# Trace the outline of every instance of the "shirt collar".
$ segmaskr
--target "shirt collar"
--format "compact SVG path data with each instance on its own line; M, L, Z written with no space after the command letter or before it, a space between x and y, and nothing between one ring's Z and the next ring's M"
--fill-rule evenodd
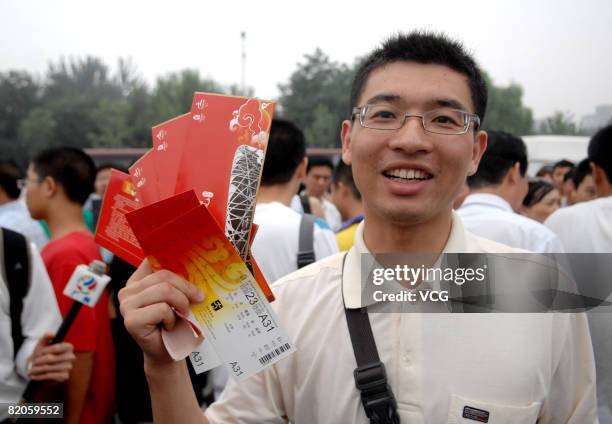
M350 309L360 308L364 306L369 306L373 301L362 303L361 298L361 272L362 254L369 254L370 252L363 239L364 220L357 227L354 239L354 244L347 254L343 263L342 278L342 290L345 306ZM466 252L470 250L466 231L457 213L453 211L452 215L451 230L446 244L442 253L457 253Z
M335 232L337 233L353 225L354 224L359 223L363 221L364 215L360 214L356 216L343 222L339 229Z
M2 205L0 205L0 211L2 212L15 211L21 211L24 207L19 200L15 200L6 203Z
M494 194L488 193L475 193L467 196L463 203L462 208L467 207L471 205L482 205L492 207L506 211L513 212L511 205L506 200L499 196Z

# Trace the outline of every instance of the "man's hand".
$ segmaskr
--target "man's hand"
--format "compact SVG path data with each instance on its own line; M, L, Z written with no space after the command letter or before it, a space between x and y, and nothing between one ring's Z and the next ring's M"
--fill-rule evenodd
M29 360L31 364L28 373L31 380L44 381L51 381L61 383L68 380L75 358L72 344L68 343L61 343L49 345L49 340L54 336L47 334L40 339L34 350L32 355Z
M185 315L189 314L189 304L201 302L204 298L204 294L195 286L172 272L164 270L153 273L147 260L145 260L128 281L126 287L119 292L120 310L123 317L126 329L141 347L148 363L164 364L173 362L163 344L161 336L161 326L170 331L174 326L177 318L173 309Z

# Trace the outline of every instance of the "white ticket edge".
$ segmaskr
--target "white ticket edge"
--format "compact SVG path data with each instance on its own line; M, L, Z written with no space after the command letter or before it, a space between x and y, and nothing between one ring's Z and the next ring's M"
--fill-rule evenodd
M267 332L270 336L266 339L257 341L251 350L244 348L249 339L235 335L224 337L222 331L214 331L214 328L226 326L233 323L227 321L215 322L214 317L209 324L199 321L205 340L201 346L208 350L195 351L199 353L207 353L215 352L227 369L230 375L241 381L272 365L296 351L296 347L280 324L278 318L252 275L248 273L239 286L248 285L249 292L258 299L251 305L245 293L243 299L244 303L251 306L255 303L260 303L264 309L264 314L257 318L267 317L275 326L272 332ZM198 368L202 372L215 367L209 365L215 362L211 358L203 365L198 363ZM213 288L218 297L227 303L227 296ZM261 350L262 346L267 348L259 357L252 351L256 349ZM189 354L193 366L193 359L199 359L196 354ZM234 322L238 321L237 314L231 314ZM240 288L233 292L242 293L242 289ZM209 342L207 347L205 341Z

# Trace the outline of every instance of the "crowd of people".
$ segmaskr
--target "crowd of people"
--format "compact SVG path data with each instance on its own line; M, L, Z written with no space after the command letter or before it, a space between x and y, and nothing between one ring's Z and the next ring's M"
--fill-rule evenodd
M61 399L66 423L212 422L217 423L333 423L462 422L466 418L482 422L596 423L612 423L611 315L550 314L546 317L466 314L451 319L445 314L370 314L360 300L360 258L363 253L400 252L422 253L463 252L612 253L612 125L593 135L583 160L576 164L562 158L529 177L527 147L518 135L481 130L487 103L486 81L474 60L457 42L440 35L416 32L396 35L368 55L355 75L351 93L351 116L341 125L342 153L341 158L307 157L303 132L292 122L276 118L272 123L254 219L259 228L251 250L275 294L274 309L299 351L238 385L221 369L197 376L186 361L173 362L160 340L160 327L173 325L152 306L161 303L178 308L180 303L200 301L195 290L182 284L179 276L158 277L145 262L138 270L94 243L93 233L112 164L98 165L79 148L49 148L32 157L25 172L8 158L0 159L0 284L0 404L17 403L29 380L41 381L38 400ZM95 307L82 309L63 343L48 344L73 302L62 292L76 265L103 259L113 280ZM376 379L385 383L365 390L352 380L361 359L347 325L350 310L364 311L375 339ZM7 418L6 410L0 410L0 422ZM16 243L26 246L22 257Z

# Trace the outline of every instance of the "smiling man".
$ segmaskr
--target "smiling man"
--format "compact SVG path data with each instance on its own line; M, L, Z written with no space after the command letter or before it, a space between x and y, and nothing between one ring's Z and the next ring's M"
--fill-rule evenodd
M375 313L376 302L361 297L361 262L363 253L513 252L511 248L467 233L451 206L467 177L475 172L488 138L478 127L486 109L487 89L480 70L461 45L440 35L416 32L390 38L363 61L352 84L350 118L342 124L343 161L352 166L355 182L362 195L365 218L356 231L354 247L346 254L334 255L279 280L273 287L277 300L272 305L298 348L297 352L239 384L231 380L220 400L209 408L203 418L196 404L184 364L172 362L161 341L160 327L172 328L176 318L170 307L185 311L190 302L198 302L197 290L172 273L153 273L145 262L120 294L126 326L145 352L145 370L149 380L156 422L269 423L448 423L471 422L510 423L596 423L593 358L588 329L583 315L455 314ZM375 347L354 335L368 333L370 325ZM356 365L368 362L355 375L360 384L358 390L354 376ZM356 326L354 316L366 317Z

